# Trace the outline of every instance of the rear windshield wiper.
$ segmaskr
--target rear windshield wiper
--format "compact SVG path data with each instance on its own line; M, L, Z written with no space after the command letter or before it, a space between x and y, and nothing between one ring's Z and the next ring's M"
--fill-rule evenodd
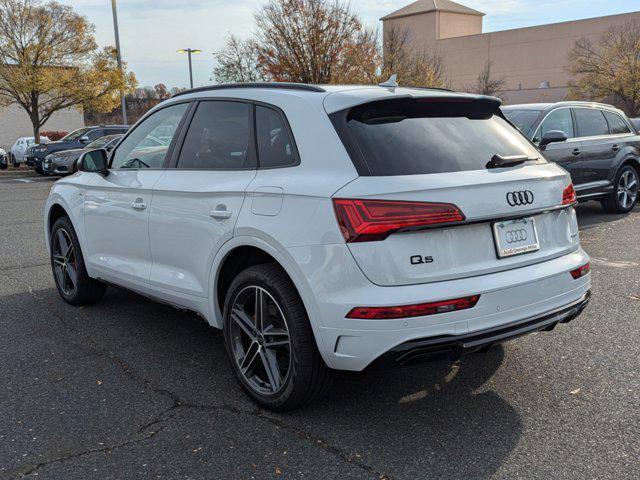
M497 168L501 168L513 166L521 164L528 161L535 161L539 160L539 157L533 157L525 155L502 156L496 153L486 165L486 169Z

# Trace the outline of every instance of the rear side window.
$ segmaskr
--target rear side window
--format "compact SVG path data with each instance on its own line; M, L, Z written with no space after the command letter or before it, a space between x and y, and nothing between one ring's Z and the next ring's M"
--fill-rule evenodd
M612 112L604 111L604 114L609 126L609 130L611 134L623 134L630 133L629 127L619 115Z
M520 132L496 114L498 108L494 105L475 104L465 101L451 101L428 99L401 99L375 102L351 109L346 116L346 129L357 148L346 147L352 157L359 155L359 160L353 160L361 175L384 176L442 173L485 169L494 155L509 156L518 155L539 158L539 153ZM360 160L367 168L358 168ZM337 127L340 134L340 123Z
M198 106L187 132L177 164L177 169L242 169L255 167L254 157L251 153L250 133L251 105L247 103L224 101L203 101Z
M532 129L534 124L543 111L539 110L534 110L526 109L522 110L508 109L504 109L503 112L506 118L517 127L526 135L529 136L533 134Z
M576 118L578 134L581 137L608 135L609 133L609 128L602 111L596 109L578 108L573 110Z
M284 119L280 113L273 109L261 106L256 106L256 136L257 140L259 164L261 168L283 167L292 165L297 162L296 152L294 143Z
M564 132L567 136L567 138L573 138L575 137L572 117L570 108L561 108L551 112L544 120L541 125L533 140L534 142L539 143L544 135L550 131L556 130Z

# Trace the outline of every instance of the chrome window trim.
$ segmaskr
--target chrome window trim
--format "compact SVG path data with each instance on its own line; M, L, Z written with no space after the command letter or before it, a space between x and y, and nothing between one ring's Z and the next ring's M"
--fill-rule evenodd
M630 129L630 133L620 134L613 134L590 136L584 136L582 137L577 135L561 143L568 143L572 141L594 140L594 139L618 137L630 136L634 136L633 130L626 119L612 109L607 109L597 106L591 106L573 105L571 106L562 106L551 109L548 113L546 113L540 122L531 138L532 143L540 131L541 126L550 114L562 109L591 109L598 110L602 112L609 112L618 115ZM577 133L578 126L572 112L572 117L574 124L574 133ZM540 143L533 142L537 145Z

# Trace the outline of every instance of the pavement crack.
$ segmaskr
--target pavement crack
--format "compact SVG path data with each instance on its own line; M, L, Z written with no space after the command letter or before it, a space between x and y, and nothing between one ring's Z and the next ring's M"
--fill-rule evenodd
M70 460L94 453L108 453L117 449L148 440L159 434L166 427L162 426L161 427L145 434L138 438L130 439L114 444L92 448L76 452L73 452L66 455L41 462L28 468L20 473L19 477L27 476L37 472L37 470L52 464L64 462Z
M39 296L34 290L34 287L30 284L29 283L6 274L5 272L1 272L0 275L8 280L16 282L21 284L27 287L29 294L38 300L44 300L44 298Z

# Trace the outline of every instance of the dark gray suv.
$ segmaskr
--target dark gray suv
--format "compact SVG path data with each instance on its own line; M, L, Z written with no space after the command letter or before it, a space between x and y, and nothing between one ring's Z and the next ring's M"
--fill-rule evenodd
M638 199L640 180L640 136L633 125L623 112L609 105L587 102L561 102L550 104L528 104L504 106L502 110L505 116L538 146L548 160L558 163L571 174L579 200L599 200L607 211L614 213L626 213L633 209Z

